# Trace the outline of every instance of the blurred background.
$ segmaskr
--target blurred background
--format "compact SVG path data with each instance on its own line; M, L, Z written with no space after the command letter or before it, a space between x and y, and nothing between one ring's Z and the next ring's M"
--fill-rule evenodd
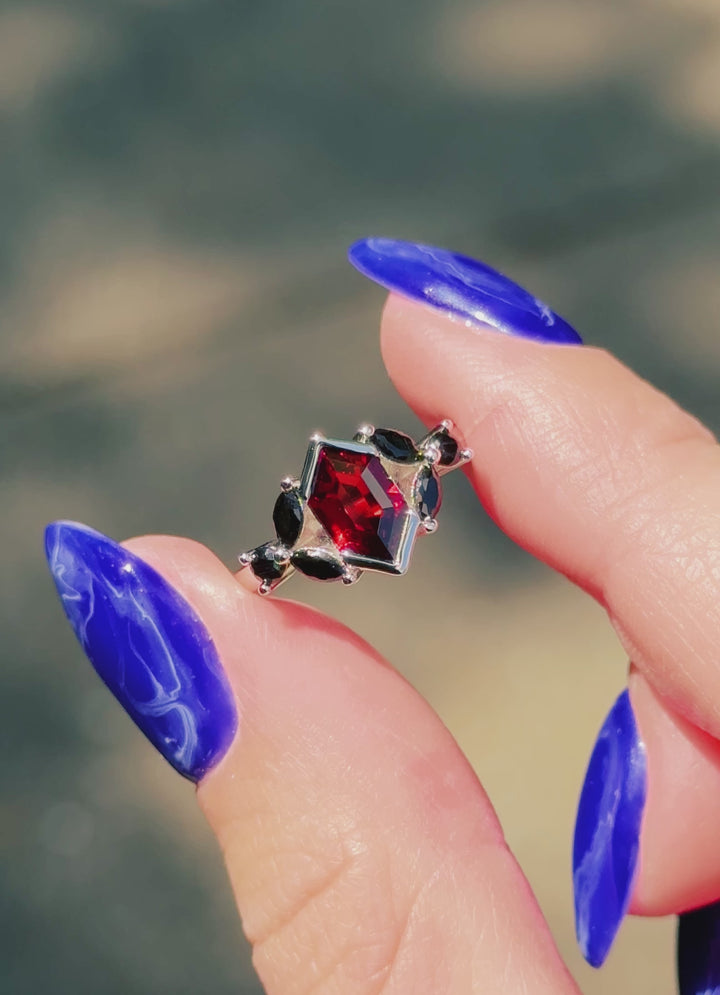
M341 437L365 419L414 432L418 424L394 394L380 363L376 333L383 295L345 264L347 243L370 233L437 243L479 256L515 276L575 324L589 342L612 350L718 430L720 360L720 7L715 0L336 0L303 4L293 0L21 0L0 3L0 308L1 510L3 525L1 705L5 760L0 818L0 991L11 994L259 993L217 850L184 782L174 777L100 686L64 622L41 553L41 529L54 517L78 518L116 537L155 531L188 534L210 545L224 560L268 537L278 478L301 467L307 436L318 427ZM389 656L441 713L487 787L564 953L587 995L673 993L673 922L629 920L603 972L586 968L575 948L571 911L570 844L577 795L595 733L624 681L626 661L600 609L504 539L478 508L464 479L449 478L440 532L420 547L405 581L369 577L351 591L296 581L291 593L338 615ZM431 597L443 631L421 621Z

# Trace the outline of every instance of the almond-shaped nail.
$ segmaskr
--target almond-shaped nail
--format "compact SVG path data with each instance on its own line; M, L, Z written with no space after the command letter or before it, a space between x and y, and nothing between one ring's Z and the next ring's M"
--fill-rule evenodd
M552 343L580 344L582 340L572 326L544 303L515 282L483 262L442 248L385 238L372 237L361 240L351 246L348 254L350 262L363 274L388 289L435 308L475 325L486 325L506 334Z
M593 967L600 967L606 959L629 905L638 862L640 831L646 796L646 756L628 693L624 690L611 709L601 729L592 753L580 798L575 828L573 856L573 877L577 941L584 956Z
M78 523L61 521L48 525L45 536L46 555L65 613L80 643L99 676L149 740L179 773L194 781L200 780L224 755L236 732L237 718L233 695L207 628L187 601L150 565L103 534Z
M680 995L718 995L720 991L720 902L680 915L678 930L677 961L679 991Z

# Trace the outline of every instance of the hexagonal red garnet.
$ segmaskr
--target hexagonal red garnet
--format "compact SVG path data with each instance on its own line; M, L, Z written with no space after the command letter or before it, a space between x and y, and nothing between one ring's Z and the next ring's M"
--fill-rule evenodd
M408 507L401 492L385 471L379 458L372 453L352 450L329 445L321 447L307 504L329 534L340 551L391 564L396 560L401 546Z

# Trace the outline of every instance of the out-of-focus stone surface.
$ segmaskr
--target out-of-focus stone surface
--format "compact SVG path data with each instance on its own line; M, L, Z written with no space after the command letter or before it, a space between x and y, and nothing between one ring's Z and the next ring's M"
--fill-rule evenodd
M145 745L84 663L63 619L41 556L41 529L50 518L78 518L114 536L163 530L197 536L227 560L268 537L278 478L299 470L309 433L319 427L340 438L366 419L415 432L418 426L393 393L380 363L376 332L382 295L343 263L347 243L369 233L417 239L478 255L526 283L578 327L588 341L612 350L719 429L717 268L720 212L717 82L720 8L713 0L574 4L566 0L497 0L316 5L274 0L252 7L234 2L28 2L0 5L0 184L0 361L3 660L0 672L5 762L0 815L2 842L0 990L10 995L258 992L216 849L187 789ZM583 966L573 941L569 861L575 802L596 729L624 682L626 661L600 609L514 547L482 516L463 480L448 479L440 531L420 544L406 579L368 578L350 591L294 581L294 592L351 623L394 661L438 709L481 775L566 956L586 993L673 993L672 923L629 921L601 974ZM397 632L397 617L425 619L430 597L444 623Z

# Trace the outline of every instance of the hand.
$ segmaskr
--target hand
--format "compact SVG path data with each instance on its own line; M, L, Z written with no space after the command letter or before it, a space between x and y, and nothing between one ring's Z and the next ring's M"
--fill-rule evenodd
M223 850L258 973L270 995L510 992L556 995L576 992L522 872L509 851L489 799L447 730L415 691L352 632L307 607L249 593L209 551L188 540L165 537L136 538L122 547L82 526L59 522L48 528L48 558L70 619L95 667L148 736L180 772L199 782L198 797ZM605 353L576 345L546 345L500 302L505 335L477 323L477 313L443 305L450 314L392 295L383 316L382 343L386 365L399 391L426 422L452 417L477 455L468 473L486 509L512 538L601 601L632 661L628 692L610 712L583 795L576 839L576 901L581 945L590 961L602 962L627 907L641 916L680 912L720 899L720 665L720 451L709 431ZM683 995L720 986L720 913L713 908L683 920ZM429 297L395 276L381 280L415 298Z

